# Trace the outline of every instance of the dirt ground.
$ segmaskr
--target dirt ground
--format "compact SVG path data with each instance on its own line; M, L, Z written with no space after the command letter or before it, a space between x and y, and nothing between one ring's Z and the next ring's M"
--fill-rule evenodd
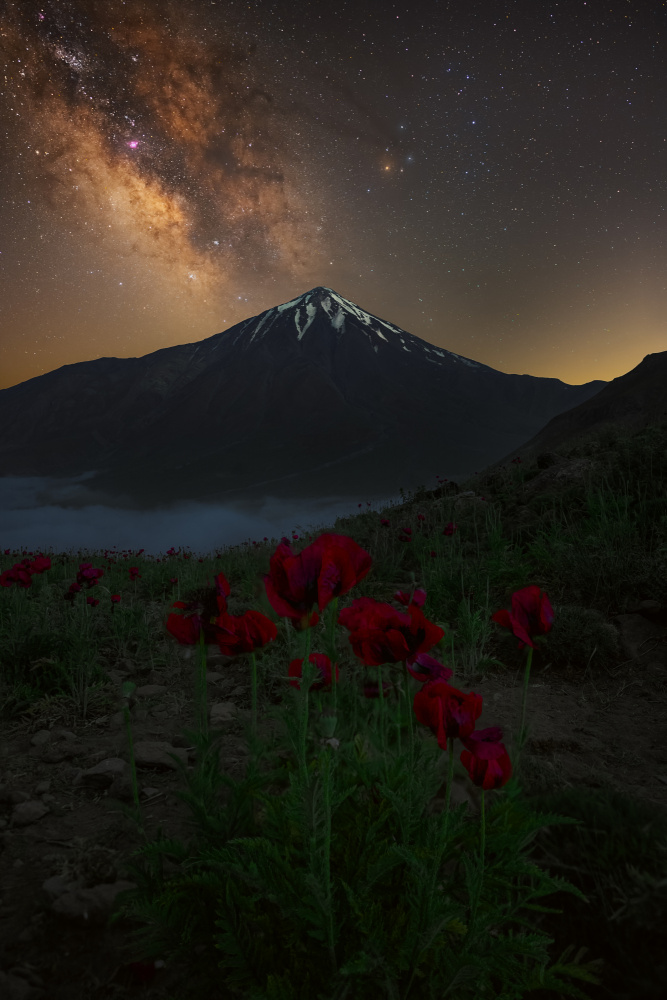
M109 928L93 921L59 914L42 884L57 874L88 888L124 879L123 861L142 841L133 824L112 809L117 802L105 788L73 783L75 775L111 758L129 759L125 729L120 714L119 682L129 676L139 684L132 713L133 744L152 741L186 749L190 766L195 758L181 731L194 726L192 666L182 650L183 662L178 668L141 674L118 671L107 686L93 695L85 724L78 721L65 700L42 704L29 718L4 725L0 738L0 993L8 1000L91 1000L138 996L183 999L196 983L196 969L163 964L149 982L140 968L130 968L120 950L131 938L128 922ZM592 672L590 678L565 670L556 675L537 655L531 671L527 710L530 737L524 752L524 787L539 789L578 785L597 787L608 784L658 808L667 807L667 627L657 627L649 652L611 670ZM166 834L188 838L190 810L172 792L182 787L175 769L163 767L138 768L138 783L149 837L161 826ZM523 671L518 663L515 669L491 672L459 685L482 694L485 708L476 728L501 725L511 754L511 734L520 720ZM245 664L231 662L222 667L210 658L207 702L231 702L249 718L250 690ZM240 722L225 722L220 756L226 771L240 777L245 758ZM458 766L453 801L469 801L472 815L479 809L479 794ZM17 809L24 802L42 803L43 814L28 822L16 823ZM433 806L442 806L444 783Z

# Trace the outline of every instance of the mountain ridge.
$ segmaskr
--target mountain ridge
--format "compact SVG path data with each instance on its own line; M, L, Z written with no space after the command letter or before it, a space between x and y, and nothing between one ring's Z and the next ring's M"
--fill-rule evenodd
M361 308L326 286L319 286L199 342L160 349L136 359L101 358L69 365L0 391L0 420L6 431L0 443L0 476L76 476L93 472L81 495L81 503L102 498L119 505L162 506L185 500L253 497L270 485L270 495L293 497L385 495L434 481L437 472L448 477L472 475L536 434L554 417L592 398L608 384L600 380L573 387L559 380L502 373L478 362L430 344Z
M667 421L667 351L647 354L635 368L607 383L594 397L552 418L538 434L491 465L486 471L490 472L520 457L524 461L532 461L538 454L556 449L570 448L607 428L622 428L629 431L637 431L653 423L658 424Z

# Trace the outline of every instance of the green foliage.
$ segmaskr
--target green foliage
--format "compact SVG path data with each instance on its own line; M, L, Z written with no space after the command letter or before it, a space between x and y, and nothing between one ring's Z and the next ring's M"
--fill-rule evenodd
M554 622L551 630L546 636L544 642L544 654L555 668L568 667L579 668L582 672L593 663L595 667L604 668L617 664L621 652L618 631L599 611L574 605L555 605L554 610Z
M647 931L655 926L655 916L665 905L667 878L667 812L633 800L612 789L566 789L531 797L531 805L555 808L578 821L576 828L544 831L540 838L541 846L547 850L547 856L577 857L583 855L590 859L585 869L571 866L579 882L594 899L596 908L607 921L625 925L626 933L633 931Z
M198 751L194 774L174 755L185 790L177 793L193 812L194 834L191 844L161 837L143 846L126 865L138 888L118 895L112 921L127 919L134 933L130 961L161 956L199 963L210 980L246 1000L436 1000L520 1000L534 991L586 998L573 982L597 984L598 960L583 964L570 941L585 942L595 956L612 943L636 996L651 996L633 962L650 967L662 944L654 937L667 912L666 833L658 830L624 798L600 804L589 790L568 790L560 800L523 796L515 780L486 798L483 878L477 863L482 845L480 825L467 817L465 805L443 813L428 813L443 777L434 764L443 755L433 739L417 739L407 754L407 707L391 698L392 726L379 731L380 707L341 685L338 704L340 747L334 754L306 731L306 766L297 763L303 734L296 702L284 694L285 661L299 654L293 632L281 627L276 642L261 654L260 711L270 716L269 701L277 690L286 711L284 731L270 747L247 737L251 752L247 775L240 783L221 772L216 734L191 734ZM540 474L545 462L502 470L488 504L454 505L453 495L418 490L385 530L374 512L339 520L329 530L349 535L373 555L373 567L362 587L339 602L339 611L361 595L380 593L385 601L409 578L426 591L425 615L445 627L446 636L433 655L464 673L519 661L515 639L490 624L490 615L529 581L546 589L556 612L553 628L540 642L543 660L593 673L618 658L618 636L609 619L631 598L667 599L666 425L633 432L606 432L560 453L563 458L589 455L601 463L603 476L539 492L528 502L530 517L519 524L517 490ZM82 691L101 664L134 658L134 676L175 660L175 643L165 641L164 621L175 599L196 599L216 614L212 576L223 569L232 587L229 612L240 615L249 605L279 622L260 581L279 539L253 549L230 547L221 558L153 563L137 557L142 579L127 583L127 566L106 564L97 607L62 604L62 594L77 575L78 557L55 559L47 578L34 578L32 591L0 591L0 679L5 680L2 707L15 713L83 671ZM339 638L341 673L356 682L364 674ZM123 598L110 612L103 601L104 589ZM396 689L411 683L387 668ZM397 531L404 526L414 529L409 545ZM293 757L278 757L277 746L293 748ZM450 521L458 525L453 536L443 534Z
M614 975L625 989L615 996L638 996L659 1000L667 994L667 965L659 960L664 951L664 931L667 908L667 811L634 800L610 788L590 789L568 788L530 796L530 807L553 809L578 820L578 825L554 830L546 828L539 833L535 847L540 854L540 865L565 871L572 883L585 893L590 902L585 904L570 896L568 907L567 935L574 938L594 954L606 952L614 955ZM546 918L547 929L562 939L563 935L555 918Z
M215 974L230 986L258 997L302 995L295 984L308 984L309 995L335 1000L349 988L352 996L365 1000L385 988L387 996L429 998L467 983L477 991L497 977L503 990L539 981L571 996L582 996L567 981L568 967L548 968L547 938L521 912L553 912L533 901L557 891L579 892L562 878L551 876L519 855L544 825L577 822L570 817L532 814L514 793L489 809L483 880L474 860L479 851L479 829L464 817L465 805L450 811L446 838L442 815L423 816L423 809L433 792L433 769L416 767L410 787L422 822L414 828L406 823L412 842L402 839L397 814L404 810L405 761L399 761L368 792L359 773L359 742L333 764L339 790L327 808L320 792L332 753L322 754L305 802L295 774L283 795L270 799L262 837L243 836L185 854L183 846L167 841L142 847L139 853L154 860L161 855L180 860L180 873L164 881L155 869L141 868L141 885L120 895L124 914L140 913L151 925L160 947L168 942L175 956L184 956L195 941L211 942L219 955ZM331 827L331 868L322 865L322 846ZM491 929L514 923L520 932L491 936ZM479 894L479 909L476 923L468 906ZM455 858L455 870L445 877L442 863ZM462 992L461 999L481 994Z

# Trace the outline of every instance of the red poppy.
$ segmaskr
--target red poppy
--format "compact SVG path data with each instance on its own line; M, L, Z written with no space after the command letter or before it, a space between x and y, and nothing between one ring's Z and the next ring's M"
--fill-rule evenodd
M438 744L443 750L447 750L447 739L458 737L463 740L473 732L476 720L482 715L483 698L473 692L467 694L450 686L446 681L438 680L427 684L415 694L413 705L415 714L419 722L430 727L437 737Z
M330 658L324 654L312 653L309 657L309 662L317 667L322 679L313 683L310 689L312 691L317 691L330 688L332 681L332 670ZM292 678L302 678L303 659L295 659L290 662L288 670L288 676ZM300 690L299 680L293 679L289 682L292 687ZM338 683L340 674L338 666L336 664L336 683Z
M466 749L460 754L460 759L474 784L486 791L504 786L509 780L512 774L512 764L504 745L500 741L503 735L502 730L496 726L484 730L472 732L468 737L460 737Z
M426 653L420 653L416 658L412 665L406 664L408 670L415 679L423 683L438 680L449 680L453 673L452 669L445 666L437 660Z
M551 629L554 619L554 612L546 594L537 585L531 585L513 593L511 598L512 612L502 609L492 614L492 620L504 627L510 629L514 635L522 640L518 644L518 648L522 649L527 645L536 649L531 637L548 633Z
M238 616L222 613L218 618L213 620L212 625L215 635L215 639L221 652L226 655L232 656L253 651L258 648L265 646L267 642L275 640L277 633L277 625L266 616L260 612L251 609Z
M270 560L270 574L262 574L268 599L278 615L292 620L296 628L300 630L319 624L319 614L311 611L315 603L321 613L333 598L347 593L368 574L372 564L372 557L349 537L332 533L324 533L297 555L293 555L289 544L281 543Z
M13 583L25 589L31 587L32 583L32 575L39 574L51 568L51 561L49 557L44 557L40 554L32 560L26 559L0 574L0 585L4 587L9 587Z
M339 623L350 630L349 641L356 655L368 666L403 661L410 665L416 661L419 654L427 651L437 644L444 635L444 630L426 619L416 603L411 603L405 614L387 604L363 597L354 600L351 607L342 610L338 619Z

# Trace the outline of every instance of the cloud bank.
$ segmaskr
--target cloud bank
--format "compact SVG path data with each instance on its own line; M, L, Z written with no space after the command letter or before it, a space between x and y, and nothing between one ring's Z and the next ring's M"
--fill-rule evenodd
M299 503L269 496L255 501L226 506L192 501L157 510L135 510L82 502L83 480L92 477L92 472L73 479L58 479L51 477L0 477L0 552L31 552L81 554L110 550L144 550L144 555L161 556L171 548L187 550L194 556L206 556L229 546L275 538L276 546L283 535L290 539L294 531L299 537L333 525L336 517L361 513L358 502L351 502L349 498L331 497ZM362 509L378 511L392 502L401 503L400 495L373 502L369 508L364 501Z

